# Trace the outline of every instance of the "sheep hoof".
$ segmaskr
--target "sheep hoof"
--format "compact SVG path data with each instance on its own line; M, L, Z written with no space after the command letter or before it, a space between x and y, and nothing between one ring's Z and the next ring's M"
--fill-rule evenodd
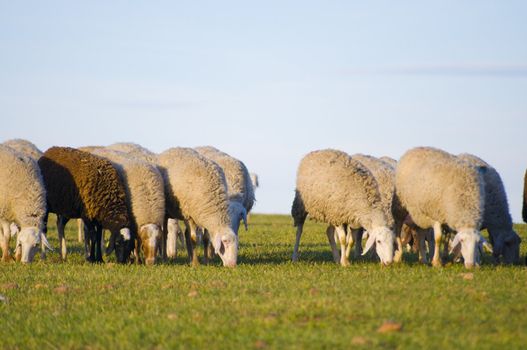
M440 260L433 260L432 262L432 266L438 268L442 267L442 264Z
M348 260L344 259L340 261L341 266L350 266L350 262Z
M396 251L394 255L393 261L396 263L400 263L402 260L402 255L403 255L402 251Z

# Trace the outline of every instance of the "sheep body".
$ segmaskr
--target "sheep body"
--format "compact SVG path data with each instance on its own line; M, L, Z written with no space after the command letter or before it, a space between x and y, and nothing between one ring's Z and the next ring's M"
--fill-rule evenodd
M309 153L301 161L298 169L295 196L291 213L294 220L294 225L298 227L297 238L293 255L293 260L297 260L297 253L303 224L308 214L313 219L327 223L332 226L337 228L342 249L341 264L345 265L349 264L344 254L343 227L347 226L352 229L364 228L375 236L378 229L383 228L388 240L392 239L391 253L387 253L385 262L390 263L393 257L393 233L388 228L388 221L383 207L375 178L365 166L345 153L337 150L328 149ZM330 235L328 230L328 237L333 247Z
M2 224L3 239L2 246L3 254L2 258L5 262L9 256L8 247L12 229L9 224L14 223L21 229L17 240L17 253L23 262L31 262L35 251L29 247L33 243L47 242L42 234L46 212L46 191L39 166L33 159L20 153L5 145L0 145L0 180L0 220Z
M130 155L142 160L155 164L157 163L157 155L153 152L142 146L135 143L123 142L121 143L117 143L107 146L106 148L122 152Z
M102 158L83 151L67 147L52 147L45 152L38 162L41 169L47 191L48 211L55 213L64 219L60 226L64 225L71 218L82 218L84 222L99 226L98 231L102 232L102 228L109 229L113 235L120 231L125 241L129 240L129 232L127 237L125 232L130 226L130 220L126 200L126 194L123 184L111 162ZM91 261L95 259L102 261L102 257L98 249L96 258L92 247ZM63 259L66 255L64 238L60 237Z
M465 265L470 268L477 259L476 243L481 242L482 238L479 234L483 218L484 202L484 182L478 169L467 164L456 157L444 151L430 147L417 147L406 152L398 163L396 173L396 191L397 199L408 212L416 225L423 229L434 227L435 245L433 264L437 267L441 265L439 258L439 246L443 225L457 232L457 242L462 242L462 251L464 251ZM466 240L461 238L466 235Z
M231 220L229 212L229 201L225 176L220 166L204 157L194 150L189 148L176 147L165 151L158 156L159 163L165 184L166 209L169 217L183 220L191 226L191 231L196 232L196 225L209 231L214 247L227 267L236 265L237 253L237 238L231 227ZM190 246L190 238L186 234L188 254L193 257L193 262L197 263L197 258Z
M473 166L485 168L483 175L483 179L485 183L485 199L484 214L481 229L488 229L494 249L494 255L497 260L503 253L506 263L519 263L519 245L521 241L519 236L514 232L512 218L509 211L509 207L507 197L503 183L499 174L496 169L480 158L471 154L463 153L457 157Z

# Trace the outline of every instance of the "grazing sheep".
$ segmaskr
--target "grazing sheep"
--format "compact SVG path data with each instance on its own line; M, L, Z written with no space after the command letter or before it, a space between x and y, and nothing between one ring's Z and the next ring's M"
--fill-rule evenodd
M127 202L132 221L131 224L132 235L138 238L136 242L136 255L138 262L141 250L147 265L152 265L155 261L156 252L159 247L161 239L161 230L165 214L165 202L164 185L162 177L157 167L151 164L133 157L122 152L101 148L90 150L92 154L109 160L113 165L119 174L123 182L126 193Z
M238 243L237 236L232 228L232 224L229 209L229 201L225 177L220 167L215 163L202 156L193 149L179 147L170 149L162 153L158 157L165 183L165 194L168 217L184 220L190 229L185 231L187 250L194 264L198 264L197 255L193 247L197 234L196 230L198 226L208 231L214 248L225 266L234 267L237 262Z
M301 160L297 174L296 190L291 213L297 228L296 240L293 255L293 262L298 260L298 249L305 219L308 215L316 220L328 223L330 226L326 232L331 245L334 258L337 259L336 249L332 229L335 229L341 248L340 265L349 265L347 246L351 246L349 240L353 237L346 234L346 229L356 230L362 228L366 229L370 234L367 241L364 254L374 245L382 263L389 264L393 261L395 235L389 227L389 222L383 208L376 180L367 168L344 152L328 149L309 153Z
M16 248L16 258L24 263L30 263L40 246L51 248L43 233L46 210L46 193L40 169L34 160L4 145L0 145L0 195L0 234L2 254L2 261L10 261L9 244L11 236L20 228L17 239Z
M12 139L4 142L3 144L19 152L20 153L29 157L36 161L43 155L42 151L37 148L34 144L27 140L21 139Z
M504 263L509 264L515 264L519 263L519 248L521 240L517 233L513 229L513 224L509 209L506 192L500 176L496 169L481 159L471 154L458 154L459 158L473 166L485 168L483 176L485 184L485 201L483 222L481 228L488 230L495 260L497 263L502 255Z
M461 252L467 268L471 268L478 260L479 251L478 246L485 242L479 231L483 220L484 204L484 182L479 168L470 166L456 157L446 152L430 147L417 147L406 152L399 161L396 172L396 198L411 216L416 225L423 229L433 227L435 242L433 261L433 266L441 266L439 251L439 245L442 234L442 225L458 232L454 238L453 246L461 245Z
M62 258L66 258L66 248L64 234L64 228L68 220L72 218L82 218L88 231L86 237L90 244L89 261L103 262L100 246L103 227L111 231L110 247L115 247L118 262L126 262L133 248L130 230L130 220L126 202L126 193L122 182L116 170L108 160L102 158L83 151L67 147L52 147L45 152L38 162L41 169L47 192L48 211L58 214L57 224Z

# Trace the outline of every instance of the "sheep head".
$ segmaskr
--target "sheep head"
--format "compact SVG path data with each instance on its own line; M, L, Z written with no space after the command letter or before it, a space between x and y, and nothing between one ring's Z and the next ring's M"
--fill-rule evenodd
M152 265L155 263L156 251L160 243L161 239L161 230L159 226L155 224L147 224L140 227L139 234L139 238L141 243L141 247L144 257L146 265Z
M17 261L21 261L23 263L31 263L36 253L39 251L41 244L51 250L52 249L44 234L36 227L23 227L18 234L15 252L15 257Z
M387 227L383 226L380 226L373 229L369 232L369 236L366 243L364 251L361 255L364 255L375 245L376 252L380 259L383 265L390 265L393 261L394 253L395 235L393 231Z
M451 245L451 253L460 249L464 262L466 268L471 268L475 266L479 266L480 258L480 251L484 246L488 247L488 243L486 241L481 235L478 230L474 229L461 229L454 237L453 241Z
M229 267L235 267L237 263L238 243L237 235L229 228L224 229L219 232L211 233L211 241L215 251L217 255L219 255L222 261L224 266Z

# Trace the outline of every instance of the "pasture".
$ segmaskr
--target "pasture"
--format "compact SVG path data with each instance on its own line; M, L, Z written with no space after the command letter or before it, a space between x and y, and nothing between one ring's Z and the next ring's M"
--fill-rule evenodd
M307 221L301 243L299 263L290 263L295 234L290 216L252 215L249 232L240 231L239 267L232 269L222 267L218 258L209 266L189 267L186 254L180 247L177 261L151 267L131 265L123 266L112 263L113 258L107 258L108 264L92 265L84 262L74 220L68 224L66 233L70 254L67 262L61 263L57 249L48 255L48 261L24 265L12 263L0 265L0 349L34 349L79 348L83 349L174 348L246 349L393 348L496 348L519 349L527 345L527 267L493 266L486 254L482 268L466 271L460 263L438 269L419 265L414 254L406 253L402 264L385 268L370 259L352 260L352 266L345 268L333 263L323 224ZM515 225L522 239L522 263L527 249L527 225ZM50 243L58 248L54 218L50 218Z

